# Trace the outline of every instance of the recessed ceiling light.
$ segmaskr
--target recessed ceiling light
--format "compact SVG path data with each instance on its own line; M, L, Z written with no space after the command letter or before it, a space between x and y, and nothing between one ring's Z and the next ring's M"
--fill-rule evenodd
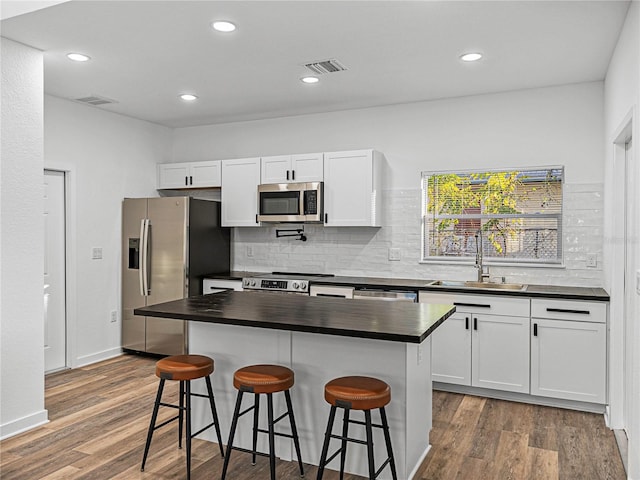
M460 56L460 59L465 62L472 62L480 60L483 56L481 53L473 52L469 52L471 53L466 53Z
M217 31L226 33L234 31L236 29L236 25L231 22L227 21L216 21L212 23L212 28L213 28Z
M317 77L313 76L305 76L300 79L303 83L310 84L314 84L319 82L319 80Z
M79 62L84 62L90 60L90 57L86 55L78 53L70 53L66 56L71 60Z
M198 97L192 94L182 94L178 96L183 100L188 101L193 101L197 99Z

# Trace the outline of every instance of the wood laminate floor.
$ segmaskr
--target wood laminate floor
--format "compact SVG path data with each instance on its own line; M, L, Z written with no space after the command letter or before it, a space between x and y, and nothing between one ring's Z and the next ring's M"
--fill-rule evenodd
M144 444L157 384L154 372L154 359L131 355L125 355L98 364L46 376L46 401L50 422L43 426L0 442L0 476L1 480L108 479L128 480L185 479L184 450L177 450L176 428L171 426L156 431L145 473L139 470ZM612 432L605 427L602 416L597 415L434 391L433 409L434 421L431 437L433 448L422 465L417 478L428 480L508 480L539 479L622 480L626 478ZM192 457L192 480L219 479L222 467L219 451L207 442L194 439ZM269 479L268 459L259 457L257 466L252 466L246 454L234 451L227 479L232 480ZM278 461L278 479L291 480L299 478L296 463ZM176 401L177 385L167 381L166 401ZM308 465L305 478L315 479L316 468ZM339 475L328 470L325 479L336 480ZM359 480L363 477L345 475L345 480ZM173 412L161 412L162 418L169 418ZM391 478L386 471L381 478Z

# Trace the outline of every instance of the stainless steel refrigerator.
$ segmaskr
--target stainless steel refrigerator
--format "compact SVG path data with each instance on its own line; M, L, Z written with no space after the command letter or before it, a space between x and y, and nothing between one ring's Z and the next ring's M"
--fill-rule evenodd
M220 203L183 197L123 199L122 250L122 345L125 350L170 355L187 353L188 345L186 322L181 320L155 318L133 315L134 308L175 300L202 293L202 276L209 273L224 273L230 270L230 229L221 227Z

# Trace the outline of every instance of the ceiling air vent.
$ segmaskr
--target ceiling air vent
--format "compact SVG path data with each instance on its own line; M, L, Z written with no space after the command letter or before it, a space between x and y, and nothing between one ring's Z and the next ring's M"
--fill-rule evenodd
M305 64L305 66L315 74L321 75L324 74L338 72L348 70L340 62L334 59L327 60Z
M108 104L117 103L116 101L108 98L102 97L95 95L90 96L72 99L78 102L95 106L103 105Z

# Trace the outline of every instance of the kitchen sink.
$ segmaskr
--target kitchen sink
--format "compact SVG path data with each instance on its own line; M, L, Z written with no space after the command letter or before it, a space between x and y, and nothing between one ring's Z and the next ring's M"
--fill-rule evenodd
M523 284L501 283L496 283L472 281L461 281L439 280L429 284L429 286L454 287L463 288L486 289L509 290L524 290L527 286Z

